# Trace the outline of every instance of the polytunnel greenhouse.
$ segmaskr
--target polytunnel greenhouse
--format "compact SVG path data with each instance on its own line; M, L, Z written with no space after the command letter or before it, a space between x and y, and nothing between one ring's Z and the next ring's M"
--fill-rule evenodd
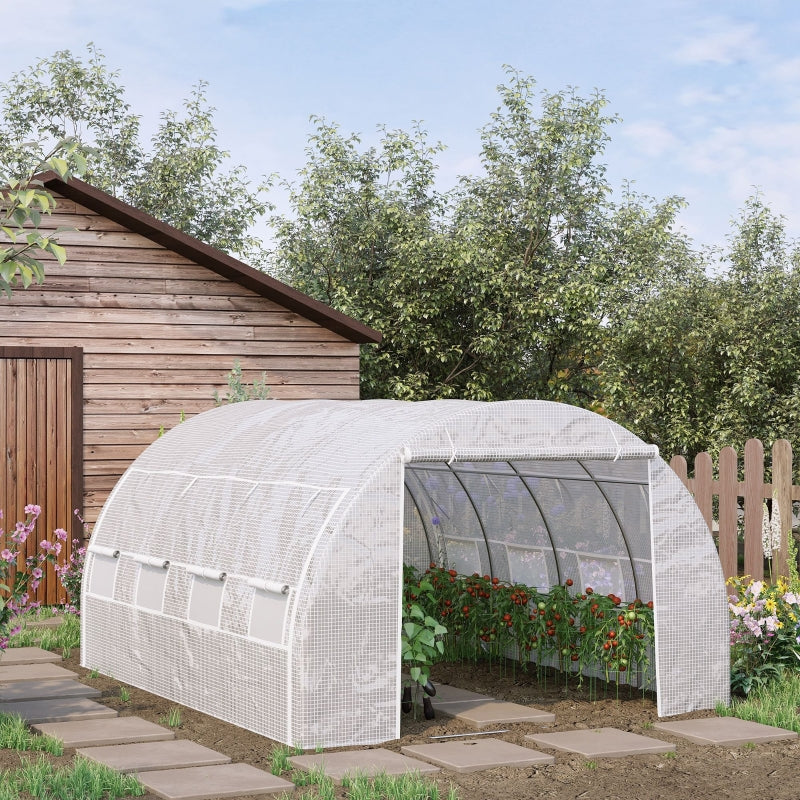
M655 601L655 688L661 717L709 707L730 697L726 586L713 540L691 496L655 449L615 423L586 410L543 401L266 401L225 405L181 423L149 447L122 476L98 518L87 555L82 594L82 665L283 743L325 747L379 743L399 737L401 680L400 637L403 562L424 568L432 561L465 574L488 574L545 590L566 580L620 597Z

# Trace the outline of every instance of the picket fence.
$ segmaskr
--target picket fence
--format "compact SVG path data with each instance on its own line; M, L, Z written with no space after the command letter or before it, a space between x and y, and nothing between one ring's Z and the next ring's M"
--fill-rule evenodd
M763 502L770 499L779 506L781 523L780 544L772 553L772 576L787 575L788 538L791 534L793 500L800 500L800 486L792 484L792 448L790 442L784 439L777 440L772 447L771 460L771 483L764 483L765 467L763 443L757 439L750 439L744 444L743 481L739 481L739 459L735 448L727 447L720 450L716 473L710 454L706 452L697 455L694 462L694 477L688 477L686 458L674 455L669 464L692 494L710 530L715 536L725 577L747 575L755 579L763 579L765 562L762 541ZM743 519L744 535L740 553L739 510L742 504L744 510ZM718 498L717 515L718 532L714 530L714 497Z

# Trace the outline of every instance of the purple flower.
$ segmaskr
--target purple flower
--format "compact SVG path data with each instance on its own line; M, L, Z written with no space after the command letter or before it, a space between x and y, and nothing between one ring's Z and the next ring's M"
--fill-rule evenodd
M37 567L31 572L32 577L37 580L41 580L42 576L43 576L43 572L41 568Z
M55 530L55 536L57 540L62 541L66 541L68 534L64 529L59 528Z
M33 504L25 505L24 512L27 515L32 515L37 518L41 513L41 507L37 505Z
M48 541L50 540L42 540L40 543L40 547L47 552L49 552L53 547L53 545Z
M431 520L432 524L436 526L440 524L440 520L438 516L434 516Z
M8 563L13 562L16 558L16 554L12 552L6 548L0 552L0 558Z

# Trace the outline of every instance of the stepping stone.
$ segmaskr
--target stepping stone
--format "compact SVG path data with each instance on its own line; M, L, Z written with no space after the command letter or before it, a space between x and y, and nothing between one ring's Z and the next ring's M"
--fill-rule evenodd
M29 620L24 623L24 628L55 628L60 626L64 620L64 616L55 616L44 619L35 619Z
M64 748L73 748L125 744L138 742L172 740L176 737L173 731L135 716L104 719L91 719L66 722L43 723L32 726L36 731L62 741Z
M39 664L51 662L59 662L63 659L60 655L38 647L11 647L5 650L0 656L0 667L34 664Z
M77 749L75 753L96 762L104 764L120 772L140 772L187 767L207 766L230 763L230 757L195 743L189 740L179 740L125 744L82 748Z
M429 761L451 771L462 773L469 773L502 766L507 767L524 767L536 765L548 765L555 762L554 756L498 739L488 737L480 740L461 740L442 743L405 746L401 748L403 753Z
M539 724L546 724L555 722L555 714L538 709L508 702L490 700L483 702L476 702L472 700L434 703L434 709L446 715L469 723L479 728L491 725L509 723L531 722Z
M731 746L753 743L760 743L797 738L796 732L734 717L711 717L707 718L655 723L654 727L684 738L696 743Z
M238 763L205 767L198 767L149 771L136 776L148 791L168 800L206 800L210 798L227 798L245 795L255 796L284 792L293 793L295 784L246 764Z
M21 681L31 681L61 679L67 679L78 680L77 674L69 670L51 663L20 664L4 666L0 662L0 684Z
M101 704L84 697L68 697L66 698L52 698L44 700L25 700L8 703L0 703L0 712L19 715L29 724L70 721L78 719L103 718L117 717L117 712Z
M288 758L294 766L307 771L320 767L325 774L338 783L347 775L361 774L372 777L380 773L395 775L416 771L422 774L429 774L440 772L439 768L428 763L382 748L367 749L295 756Z
M53 698L80 697L100 697L101 693L98 689L84 684L76 680L63 679L59 680L31 681L21 681L0 685L0 703L7 703L20 701Z
M443 703L456 702L487 702L493 700L490 697L449 685L443 684L434 684L436 691L433 701L437 706Z
M580 730L542 734L527 735L525 740L530 740L541 746L580 754L590 759L599 758L613 758L641 754L655 754L675 751L675 746L666 742L608 727L598 729Z

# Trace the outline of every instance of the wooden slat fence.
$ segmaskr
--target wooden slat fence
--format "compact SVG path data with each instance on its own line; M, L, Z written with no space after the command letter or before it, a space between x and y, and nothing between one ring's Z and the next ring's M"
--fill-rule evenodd
M694 464L694 477L688 477L687 462L683 456L674 456L669 464L693 495L710 531L713 531L714 497L718 498L718 547L725 578L746 574L757 580L764 578L764 556L762 546L763 502L770 499L779 506L781 523L780 545L772 553L772 571L774 576L787 575L788 538L791 534L792 512L792 500L800 500L800 486L793 484L791 443L784 439L777 440L772 447L771 460L771 483L764 483L765 468L764 445L759 439L750 439L744 444L743 481L739 481L739 458L735 448L727 447L720 451L716 472L710 454L706 452L697 455ZM743 566L740 566L738 524L740 503L744 509Z

